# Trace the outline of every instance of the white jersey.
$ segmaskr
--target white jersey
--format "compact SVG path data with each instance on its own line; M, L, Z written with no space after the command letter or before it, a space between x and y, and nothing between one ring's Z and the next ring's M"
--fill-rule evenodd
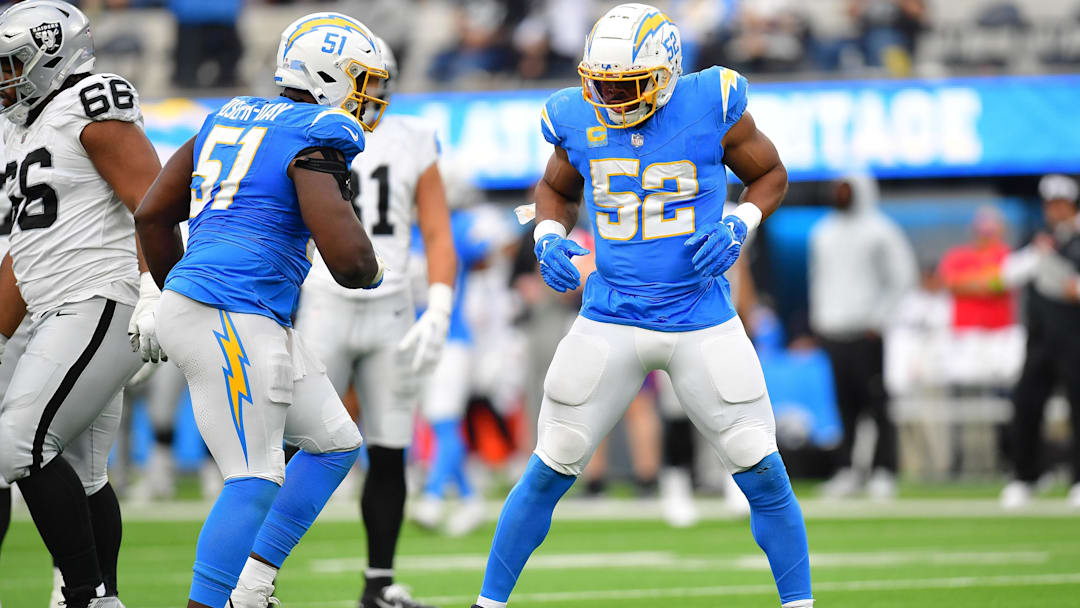
M335 282L320 255L316 253L304 289L328 290L355 299L380 298L405 291L409 288L408 264L412 227L415 217L415 200L417 183L421 175L438 160L439 146L434 128L416 117L390 115L383 118L374 132L367 134L364 152L356 156L352 165L355 208L376 251L386 264L387 269L382 286L374 290L349 289L342 287Z
M102 296L132 306L138 299L138 273L133 216L97 171L79 139L84 127L93 121L118 120L143 125L137 92L124 78L111 74L92 74L56 94L27 126L9 124L2 132L5 169L3 190L13 206L10 246L18 286L31 314L40 314L58 306Z

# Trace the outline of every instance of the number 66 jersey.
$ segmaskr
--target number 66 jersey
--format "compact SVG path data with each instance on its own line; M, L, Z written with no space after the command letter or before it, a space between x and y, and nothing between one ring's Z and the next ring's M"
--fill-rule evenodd
M571 163L585 179L584 198L595 238L597 272L589 276L583 296L581 315L595 321L637 326L660 331L689 331L717 325L735 316L726 279L705 278L693 269L692 250L683 244L699 227L720 221L727 193L722 138L743 115L747 102L747 82L740 74L726 68L714 67L678 78L670 101L640 126L620 129L601 126L593 107L583 99L581 87L564 89L550 96L541 115L541 130L546 141L565 150Z
M113 74L87 74L72 75L65 84L31 112L25 126L6 121L3 129L4 191L12 205L7 221L11 221L10 248L17 283L30 313L36 316L63 304L101 297L132 306L138 300L138 274L133 217L95 167L79 140L84 127L94 121L117 120L143 125L137 92L126 80Z

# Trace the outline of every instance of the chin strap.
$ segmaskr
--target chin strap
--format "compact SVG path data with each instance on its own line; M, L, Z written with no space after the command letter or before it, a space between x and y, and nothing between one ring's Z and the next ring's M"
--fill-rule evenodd
M311 147L303 150L298 154L294 164L297 168L330 174L334 177L338 184L343 198L347 201L352 201L353 193L350 166L341 158L341 152L335 148L325 147ZM324 158L313 158L306 155L315 152L321 152Z

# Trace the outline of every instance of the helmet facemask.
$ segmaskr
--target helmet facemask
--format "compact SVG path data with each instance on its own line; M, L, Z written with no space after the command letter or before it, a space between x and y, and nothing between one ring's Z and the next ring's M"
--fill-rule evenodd
M621 71L590 69L583 61L577 69L582 79L583 94L586 101L594 106L599 122L610 128L627 128L640 124L658 110L657 96L671 80L671 70L666 66L659 66Z
M389 102L384 97L388 88L389 76L387 70L368 66L355 60L349 59L344 62L343 69L354 83L353 90L346 98L341 107L355 116L365 130L371 133L376 128Z
M40 52L28 45L24 45L7 54L0 56L0 94L12 90L15 95L14 101L8 105L6 94L3 98L5 103L0 113L20 123L24 122L25 116L40 97L37 86L27 77L33 66L39 58Z

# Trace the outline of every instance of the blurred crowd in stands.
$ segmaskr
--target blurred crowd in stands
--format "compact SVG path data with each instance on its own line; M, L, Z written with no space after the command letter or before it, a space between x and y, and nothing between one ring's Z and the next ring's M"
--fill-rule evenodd
M104 54L153 61L153 49L164 44L175 62L170 84L182 90L203 88L228 89L243 85L245 63L253 73L270 61L277 40L265 33L277 30L278 15L293 17L300 3L357 15L389 42L413 76L403 90L450 88L507 88L531 81L573 83L584 40L594 19L615 2L606 0L340 0L305 2L265 0L81 0L104 35L98 40ZM808 73L818 77L934 75L994 70L1047 71L1080 65L1080 3L1031 0L826 0L654 0L682 28L684 67L688 71L715 64L728 66L760 79L800 77ZM171 32L148 27L110 27L110 18L122 23L148 25L152 19L172 20ZM121 14L142 12L137 21L126 21Z

